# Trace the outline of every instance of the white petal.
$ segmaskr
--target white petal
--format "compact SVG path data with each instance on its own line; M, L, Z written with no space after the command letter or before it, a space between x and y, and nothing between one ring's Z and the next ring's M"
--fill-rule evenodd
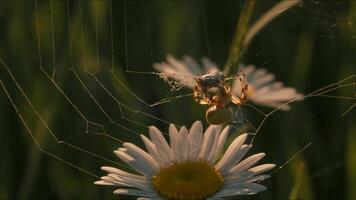
M228 190L228 188L241 189L246 189L253 190L257 192L263 191L267 189L265 186L255 183L232 183L234 184L225 185L224 188L225 186Z
M214 142L213 140L215 139L216 133L215 129L215 125L210 125L206 131L204 135L204 137L202 147L200 153L198 157L200 159L207 160L210 152L210 150Z
M258 175L256 176L255 176L243 179L240 180L240 179L235 182L241 182L239 183L246 182L259 182L269 178L271 177L268 175Z
M122 183L128 185L128 187L138 188L139 189L149 192L154 192L155 190L152 185L152 184L151 180L136 180L123 177L120 176L116 174L109 174L107 175L117 181Z
M274 168L276 166L273 164L263 164L249 169L245 171L239 171L233 174L231 174L225 178L226 182L228 180L238 180L236 181L243 179L258 175L268 171Z
M249 75L250 77L252 73L255 69L255 66L251 65L249 65L245 67L241 67L242 72L249 78Z
M189 149L188 135L188 131L184 126L180 129L179 133L178 144L179 154L178 158L178 162L182 162L181 163L186 161L188 157L188 151L189 153L188 147Z
M221 173L225 173L227 167L232 164L231 158L232 160L233 156L237 156L234 154L237 154L247 137L247 134L242 134L234 140L228 148L227 150L220 161L216 164L215 168L221 172Z
M220 172L224 175L228 174L230 169L235 165L242 159L252 146L253 145L242 145L240 149L235 153L225 165L224 168L222 168Z
M108 174L108 176L114 178L114 179L119 181L129 183L127 184L136 183L142 185L151 185L151 183L150 179L137 179L129 177L122 176L117 174L113 174L112 173Z
M265 156L265 153L257 153L259 154L255 154L247 158L239 163L230 170L229 173L233 173L231 174L241 171L246 170L253 166L254 165Z
M129 187L137 188L148 192L154 192L155 190L152 186L150 181L138 181L134 180L126 179L115 174L108 174L108 176L115 180L128 186Z
M169 128L170 144L172 153L172 157L174 161L177 161L179 156L178 140L179 136L178 131L175 125L174 124L170 124Z
M109 177L114 180L125 184L126 185L132 186L141 188L139 187L154 189L151 186L151 182L147 180L142 180L134 179L127 177L122 176L115 174L108 174L107 177Z
M186 74L179 71L176 71L171 64L168 64L164 62L162 63L157 63L153 65L155 69L161 73L162 78L166 79L167 78L171 78L187 87L192 88L196 85L195 84L193 80L189 80L193 78L192 75ZM187 80L188 77L188 82Z
M277 165L274 164L264 164L257 166L253 168L252 168L248 170L254 173L254 175L255 175L263 173L272 169Z
M113 183L101 180L99 181L95 181L94 184L99 185L116 186L115 185L114 183Z
M102 181L114 184L115 186L124 187L130 187L130 185L124 182L120 181L117 180L109 176L105 176L101 177L101 179Z
M133 174L129 173L119 169L112 167L105 166L101 167L101 170L108 172L106 173L111 173L126 177L127 177L139 180L143 180L145 179L144 176Z
M263 76L267 73L267 70L264 68L260 68L258 69L257 69L251 73L252 79L253 81Z
M254 98L263 98L263 101L287 101L292 100L298 97L298 93L297 93L295 88L285 87L287 88L282 88L277 90L271 91L270 91L267 93L263 93L259 91L257 91Z
M189 141L189 152L188 154L189 160L196 160L200 152L202 143L203 137L202 133L203 129L202 123L200 121L196 121L192 126L190 129L188 137Z
M177 73L185 75L194 76L194 73L191 71L189 69L183 62L179 61L174 57L172 55L168 55L167 57L167 61L171 66Z
M186 65L192 73L193 74L196 76L202 75L202 71L199 65L198 64L192 57L186 55L183 57L183 61L184 61Z
M143 191L142 190L134 189L118 189L114 191L114 194L126 195L135 196L152 197L157 197L157 194Z
M154 126L150 126L149 129L149 133L152 141L155 145L157 149L157 151L163 159L169 160L172 161L172 153L170 148L166 140L163 136L161 132L155 127Z
M167 63L156 63L152 66L158 71L166 74L173 74L178 73L170 67Z
M127 152L127 149L122 147L121 147L119 148L118 149L118 150L123 152Z
M131 143L124 143L123 145L128 151L127 153L136 159L140 162L141 162L147 167L151 168L152 171L156 173L159 171L159 167L155 160L152 157L152 156L140 148L135 145Z
M120 159L127 163L127 164L133 168L137 171L146 176L150 177L156 174L155 173L151 168L145 166L145 163L143 163L137 160L131 156L124 152L120 151L114 151L115 154L120 157Z
M212 197L226 197L240 195L250 195L255 194L262 191L266 190L266 187L255 183L241 183L237 184L225 186L217 193Z
M202 60L203 66L206 72L216 71L219 70L219 67L214 63L207 58L202 58Z
M141 134L140 136L144 143L147 150L152 157L157 163L160 166L158 167L163 167L169 164L169 161L162 159L159 155L157 151L156 147L152 141L151 141L145 136Z
M249 85L249 88L252 88L253 93L249 94L248 100L254 103L269 107L275 108L279 108L281 110L289 110L290 106L283 103L292 100L303 100L304 96L298 93L294 88L288 87L283 87L283 83L279 82L272 82L275 78L273 74L268 72L266 69L255 69L254 66L247 66L249 67L242 68L247 77L247 81ZM231 91L235 95L239 96L241 92L241 85L240 81L234 81L234 83Z
M207 160L209 163L214 164L213 158L216 156L216 149L218 145L219 140L217 139L219 139L219 135L221 131L221 125L214 127L214 138L212 140L213 142L210 148L210 152L208 153Z
M255 80L254 80L253 84L252 82L253 87L257 88L261 87L261 86L266 84L274 80L275 78L275 76L273 74L269 73L267 74L266 74L262 76Z
M219 137L217 146L215 150L214 155L211 161L213 163L215 163L223 148L227 139L228 134L230 129L230 126L226 126L222 132Z
M273 82L267 85L270 90L274 90L279 89L284 87L284 84L282 82L276 81L274 82Z

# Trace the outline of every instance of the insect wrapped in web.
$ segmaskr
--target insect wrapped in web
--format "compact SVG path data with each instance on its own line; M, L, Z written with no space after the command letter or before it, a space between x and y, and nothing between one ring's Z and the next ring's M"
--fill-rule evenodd
M206 112L206 119L208 123L213 124L223 124L231 122L233 119L233 111L230 105L235 105L240 106L245 103L247 98L248 86L245 75L241 71L236 75L226 78L223 72L219 70L215 70L204 75L194 78L196 83L194 87L193 97L195 101L199 104L205 105L209 105L210 107ZM240 96L236 96L231 93L231 85L230 81L238 79L242 84Z

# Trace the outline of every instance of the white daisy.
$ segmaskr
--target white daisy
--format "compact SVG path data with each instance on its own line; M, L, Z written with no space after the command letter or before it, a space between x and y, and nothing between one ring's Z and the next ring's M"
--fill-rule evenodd
M119 187L114 192L115 194L137 196L141 199L160 199L164 198L169 199L183 200L194 199L217 199L240 195L252 195L267 189L258 183L270 176L263 174L276 166L273 164L264 164L255 166L258 161L262 159L265 155L264 153L255 154L243 159L245 155L252 146L244 144L247 134L242 134L235 139L223 154L223 151L229 130L228 126L221 131L221 126L214 125L210 125L203 135L202 122L196 121L189 130L183 127L178 131L176 127L171 124L169 128L169 135L170 141L169 145L161 132L154 126L149 127L149 131L150 139L143 135L141 137L145 145L147 152L131 143L123 143L124 147L114 151L117 156L137 172L137 174L129 173L113 167L102 167L101 169L109 174L94 183L100 185L109 185Z
M304 96L296 91L296 89L291 87L285 87L282 82L275 81L275 75L269 72L263 68L257 69L252 65L248 65L247 67L239 67L245 75L247 79L248 84L248 88L247 99L253 103L274 108L278 108L282 110L289 110L290 106L284 103L289 101L296 100L303 100ZM236 95L240 95L241 89L241 81L234 81L232 88L232 93Z
M303 100L303 95L297 92L295 88L289 87L285 87L282 82L275 81L275 76L263 68L257 69L252 65L245 66L240 66L241 71L246 75L248 88L247 100L260 105L275 108L279 108L282 110L289 110L290 106L283 103L293 100ZM167 58L167 62L159 63L154 65L155 69L167 76L174 79L179 82L184 83L185 87L194 88L196 82L192 81L187 81L187 77L196 77L201 76L210 72L219 70L218 66L207 58L202 58L202 63L203 67L200 67L195 60L188 56L184 56L182 60L178 60L170 55ZM237 80L232 84L232 94L236 96L240 96L241 90L241 81Z

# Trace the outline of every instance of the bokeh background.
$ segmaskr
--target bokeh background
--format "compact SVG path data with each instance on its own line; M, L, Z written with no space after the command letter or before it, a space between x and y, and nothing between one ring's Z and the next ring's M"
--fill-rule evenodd
M184 98L151 108L140 101L130 91L147 103L152 103L165 97L188 93L184 90L172 92L167 84L157 76L146 74L126 73L132 71L154 72L151 64L164 61L166 55L171 54L179 58L185 55L190 55L199 61L201 57L208 57L220 66L224 66L244 1L38 1L26 1L0 1L0 55L45 123L42 123L2 64L0 68L0 78L29 128L44 151L49 152L52 156L40 151L24 126L4 90L0 91L0 178L0 199L54 199L99 199L128 198L113 196L113 188L96 186L92 184L96 179L82 170L101 176L100 165L115 165L99 156L118 162L112 151L121 146L120 141L130 141L142 146L138 133L147 134L147 125L155 125L167 131L167 124L148 115L181 125L189 126L197 119L203 120L206 107L197 105L191 98ZM355 103L355 87L349 87L337 90L329 95L344 96L352 99L317 97L294 103L290 112L278 112L270 116L258 135L252 152L267 152L263 161L283 165L288 159L292 160L263 183L268 187L267 191L246 199L356 199L356 125L355 108L345 116L341 115ZM266 68L287 85L295 87L301 92L306 94L354 74L356 70L356 28L356 4L352 1L304 1L301 5L287 11L269 24L255 37L241 62ZM256 1L251 18L252 23L278 1ZM264 116L251 109L243 108L241 113L257 126ZM118 101L113 100L89 74L93 72ZM310 146L295 158L290 159L311 142ZM243 130L237 130L231 134L231 140ZM62 159L81 170L66 164L55 157ZM60 87L66 97L56 88L55 83ZM97 103L91 98L86 89L95 97ZM267 107L262 109L266 112L270 111ZM54 78L46 78L46 73Z

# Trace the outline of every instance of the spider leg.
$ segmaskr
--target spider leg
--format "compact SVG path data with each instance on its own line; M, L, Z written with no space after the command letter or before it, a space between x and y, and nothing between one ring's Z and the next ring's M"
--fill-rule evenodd
M243 103L242 99L239 98L239 97L232 95L231 96L231 102L236 105L239 106L243 105Z

